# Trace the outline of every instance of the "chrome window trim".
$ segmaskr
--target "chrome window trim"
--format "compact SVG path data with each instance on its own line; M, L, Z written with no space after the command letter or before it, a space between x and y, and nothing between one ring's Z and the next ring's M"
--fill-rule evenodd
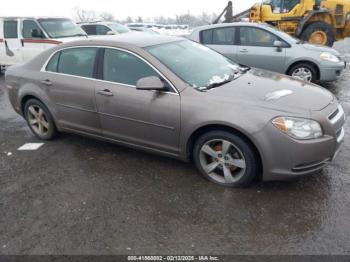
M93 45L89 46L81 45L83 46L74 46L62 48L57 50L51 54L42 67L40 71L41 72L60 75L68 76L78 78L92 80L100 82L104 82L123 86L136 88L136 86L123 83L115 82L104 80L98 79L91 77L85 77L67 74L63 73L47 71L46 68L48 64L56 53L63 51L63 50L81 48L96 48L113 49L128 53L135 56L140 59L144 62L160 75L160 76L166 80L174 92L160 92L162 93L175 95L179 95L179 92L170 80L154 66L149 62L145 59L139 55L133 52L123 48L117 47L101 46L97 46Z

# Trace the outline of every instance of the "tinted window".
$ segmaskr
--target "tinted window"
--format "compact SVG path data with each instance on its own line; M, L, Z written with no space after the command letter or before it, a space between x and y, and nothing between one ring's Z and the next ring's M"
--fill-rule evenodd
M18 38L17 25L18 24L17 21L4 21L4 38Z
M105 49L103 69L104 69L103 76L103 80L136 86L137 81L143 77L154 76L158 76L157 72L156 72L147 64L143 61L137 57L133 55L126 52L121 51L112 49Z
M273 47L273 43L278 40L279 42L279 39L274 35L264 30L258 28L246 27L241 27L240 30L240 44L243 46L252 46L269 47Z
M62 51L59 59L58 68L58 72L61 73L79 76L86 77L92 77L93 75L94 62L96 56L97 48L75 48L71 49L67 49Z
M107 35L107 31L108 32L112 30L107 27L102 25L96 25L96 35Z
M83 25L82 28L88 35L96 35L96 26L94 25Z
M57 72L58 66L58 62L60 54L60 52L57 53L53 56L49 62L46 67L46 70L52 72Z
M235 41L235 28L231 27L227 27L223 28L219 28L208 30L203 31L201 34L201 41L203 44L222 45L233 45Z
M42 33L41 30L36 22L31 20L27 20L23 21L23 28L22 33L24 38L29 38L38 37L42 38L39 36L43 34ZM33 31L38 33L37 35L33 35Z
M208 45L212 44L213 30L206 30L201 32L201 43L204 44Z

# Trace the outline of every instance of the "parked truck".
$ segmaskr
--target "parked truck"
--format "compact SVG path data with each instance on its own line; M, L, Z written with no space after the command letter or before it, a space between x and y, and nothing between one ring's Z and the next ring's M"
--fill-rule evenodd
M28 60L49 48L62 43L83 38L86 38L86 33L70 19L62 18L51 18L19 17L0 17L0 65L1 73L8 66L27 61Z

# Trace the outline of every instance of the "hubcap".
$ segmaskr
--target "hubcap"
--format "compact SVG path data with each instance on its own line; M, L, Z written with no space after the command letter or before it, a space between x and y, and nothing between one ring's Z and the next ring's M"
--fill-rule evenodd
M28 109L28 121L33 130L39 135L41 136L45 136L49 131L49 123L46 116L44 112L39 106L35 105L31 105Z
M297 68L292 74L293 77L300 79L304 81L311 82L312 78L312 73L310 69L303 67L299 68Z
M313 44L317 44L324 45L327 43L327 34L323 31L316 31L312 33L309 39L309 42Z
M200 151L200 163L202 167L206 174L216 181L220 183L233 183L241 179L245 172L246 168L246 162L242 152L239 148L232 143L226 140L219 139L209 141L203 145Z

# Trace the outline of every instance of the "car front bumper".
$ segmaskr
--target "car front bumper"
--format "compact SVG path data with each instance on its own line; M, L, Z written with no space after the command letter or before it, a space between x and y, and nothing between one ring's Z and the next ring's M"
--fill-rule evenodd
M310 174L322 169L331 163L336 157L341 148L344 138L345 132L344 128L345 116L343 111L338 114L335 122L331 123L328 117L334 112L337 107L330 107L332 110L326 109L327 113L326 120L320 121L323 127L325 134L323 137L311 140L296 140L281 132L270 123L261 131L255 135L255 140L259 142L259 148L261 151L261 155L263 167L263 181L287 180Z
M344 61L342 61L338 63L325 63L323 64L319 67L320 71L320 81L326 81L326 82L330 81L334 81L338 79L342 74L347 65L348 64Z

